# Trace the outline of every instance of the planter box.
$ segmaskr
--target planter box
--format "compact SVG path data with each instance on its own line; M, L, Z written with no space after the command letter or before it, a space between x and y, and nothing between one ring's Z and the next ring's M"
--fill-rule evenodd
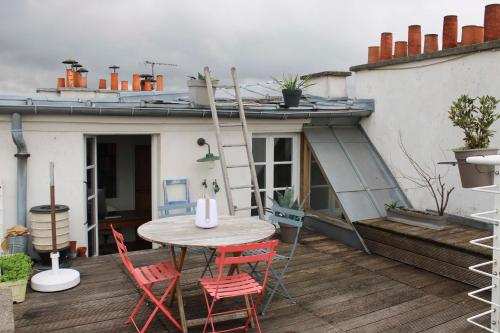
M190 101L194 103L195 105L206 106L210 105L207 86L205 80L192 79L187 81L188 91L189 89L189 95ZM219 80L212 80L213 93L215 97L216 88L218 84Z
M27 284L27 279L23 279L23 280L14 281L0 282L0 289L9 289L11 290L13 302L17 303L21 303L25 300Z
M471 188L483 186L493 185L495 166L491 165L478 165L466 163L466 158L473 156L481 156L494 155L498 153L498 149L494 148L487 148L485 149L455 150L454 151L456 160L457 160L462 186L464 188Z
M388 208L387 211L387 220L393 221L415 226L438 230L442 230L445 226L447 222L448 217L446 214L442 216L437 215L429 212L422 212L415 210L408 210L396 209Z

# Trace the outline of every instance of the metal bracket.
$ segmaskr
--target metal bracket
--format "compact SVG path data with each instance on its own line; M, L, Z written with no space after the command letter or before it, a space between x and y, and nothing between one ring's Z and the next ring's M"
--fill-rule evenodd
M494 333L500 333L500 332L493 330L490 328L476 322L474 321L477 319L483 317L487 315L490 315L496 311L493 309L489 309L491 310L486 311L471 317L466 319L468 322L489 332Z
M500 279L500 277L497 275L486 272L478 269L479 267L488 266L486 265L496 264L496 262L497 261L494 260L490 261L474 265L469 267L470 270L480 274L483 275L493 278L498 279Z
M498 213L498 210L496 209L494 210L477 213L471 214L470 216L477 219L481 220L484 222L495 225L499 225L500 221L500 220L489 217L485 217L484 215L492 214L494 213Z

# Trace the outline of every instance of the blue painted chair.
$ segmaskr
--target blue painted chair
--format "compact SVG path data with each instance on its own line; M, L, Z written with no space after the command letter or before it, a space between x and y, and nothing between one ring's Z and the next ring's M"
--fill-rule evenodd
M275 281L274 286L270 281L268 284L270 291L264 304L261 310L261 314L264 315L269 307L273 298L280 288L283 292L282 295L286 297L291 303L295 303L294 299L290 294L283 281L286 272L295 254L300 235L300 233L303 223L304 212L302 211L282 207L275 203L272 207L272 213L270 217L271 223L275 224L282 223L296 228L296 235L290 251L287 255L277 254L272 261L284 261L284 266L280 269L276 269L271 266L270 271L271 277L273 277ZM260 274L257 270L257 264L251 266L251 274L259 279ZM248 254L252 255L261 254L250 250Z
M196 203L190 202L189 193L189 184L187 179L167 179L162 181L163 188L164 204L158 207L160 218L189 215L194 215L196 212ZM211 249L210 252L202 248L187 249L190 253L204 254L206 264L203 271L201 277L204 277L207 271L213 278L213 274L210 265L214 258L216 253L216 249ZM175 187L182 192L180 200L170 200L169 189L173 189ZM178 251L177 247L175 251Z

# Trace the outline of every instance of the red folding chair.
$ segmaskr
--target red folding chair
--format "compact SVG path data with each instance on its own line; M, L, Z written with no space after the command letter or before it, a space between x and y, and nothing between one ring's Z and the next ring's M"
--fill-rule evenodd
M276 254L275 249L278 244L278 240L267 241L267 242L234 246L229 246L219 247L217 251L219 255L215 262L219 267L217 277L213 278L203 278L199 279L203 291L205 296L208 314L203 331L203 333L207 332L209 322L213 333L227 332L231 331L240 330L246 331L249 327L253 318L257 329L261 333L256 310L265 290L270 266L272 260ZM221 331L216 331L214 324L214 317L226 314L236 313L239 312L247 312L249 317L245 323L245 325ZM262 285L257 282L253 277L246 273L238 273L235 275L224 275L224 266L231 265L230 273L241 264L255 264L263 261L267 262ZM247 307L240 309L214 313L214 307L217 301L228 298L234 298L236 297L244 297L246 302ZM255 250L266 249L264 253L255 255L239 256L242 252Z
M174 325L178 329L182 332L182 327L175 319L167 308L163 304L167 296L175 285L180 275L180 274L169 261L164 261L158 264L149 265L135 268L129 258L127 249L124 243L123 235L115 230L111 224L112 232L116 242L120 257L124 265L141 288L144 293L135 307L127 321L126 324L132 323L138 332L143 333L147 330L158 310L161 310ZM141 330L133 319L141 306L148 297L156 305ZM167 282L167 287L164 293L159 298L153 293L152 289L155 284L161 282Z

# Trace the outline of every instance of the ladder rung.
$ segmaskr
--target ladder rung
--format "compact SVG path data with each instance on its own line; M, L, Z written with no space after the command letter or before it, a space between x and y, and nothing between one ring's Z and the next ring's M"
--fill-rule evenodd
M249 206L245 207L235 207L235 211L239 211L246 210L256 209L258 207L256 206Z
M232 186L231 189L232 190L240 189L253 188L253 185L241 185L239 186Z
M247 145L244 143L235 143L233 144L224 144L221 146L226 147L242 147Z
M222 127L237 127L242 126L242 123L238 122L239 123L220 123L219 126Z
M239 164L237 165L228 165L225 167L230 168L238 168L249 167L249 164Z

